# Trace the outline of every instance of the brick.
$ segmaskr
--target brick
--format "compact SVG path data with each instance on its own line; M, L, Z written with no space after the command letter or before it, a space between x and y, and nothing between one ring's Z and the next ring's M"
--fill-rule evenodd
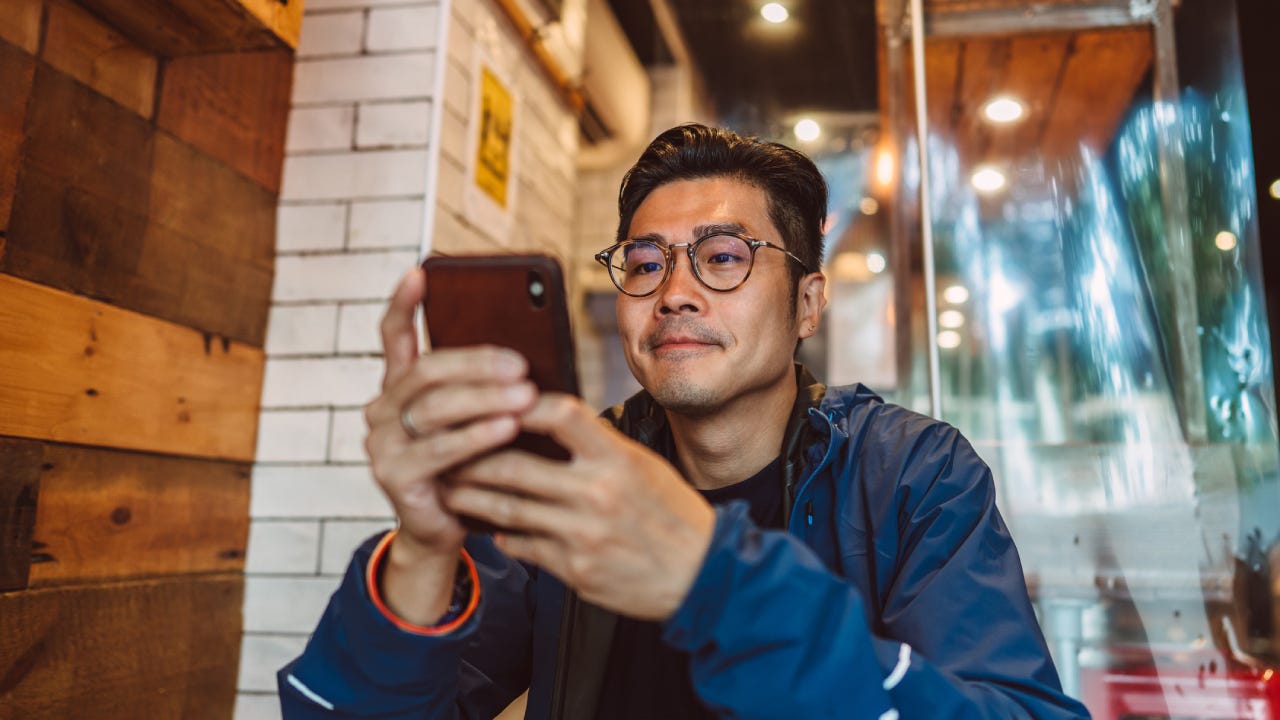
M304 205L281 205L277 212L277 252L328 250L337 250L343 247L348 205L344 203L325 203Z
M364 447L364 440L367 433L367 427L362 410L337 410L333 412L329 450L330 462L364 462L368 460Z
M355 113L353 105L319 107L303 107L292 110L289 117L286 139L286 152L325 150L348 150L352 148Z
M286 578L247 576L245 580L244 625L245 632L310 633L318 622L331 594L337 589L338 582L333 578Z
M359 108L355 142L358 148L424 146L428 144L431 115L431 103L426 100L400 103L362 103Z
M424 193L427 153L423 150L384 150L352 153L287 157L285 161L281 200L323 200L369 198L396 196L420 196Z
M336 344L337 308L335 304L322 305L294 306L277 306L270 309L266 345L267 355L275 357L290 355L312 355L333 353Z
M355 55L360 53L364 30L364 12L360 11L308 15L302 26L301 36L296 55L301 58L323 55Z
M417 251L396 250L392 251L279 257L276 262L274 297L278 301L337 300L386 300L391 294L400 277L418 263Z
M434 47L437 41L439 14L439 9L435 4L411 7L375 9L370 12L365 45L365 49L370 52L428 49Z
M450 28L446 53L449 62L458 64L463 67L469 67L473 61L475 49L475 34L473 29L464 23L456 22ZM455 18L457 16L455 4Z
M261 635L249 634L242 638L241 656L237 686L241 690L269 691L276 688L276 671L300 655L305 647L307 638L301 635Z
M441 114L440 138L439 143L443 159L447 158L460 165L465 166L469 150L468 141L468 130L465 118L450 108L446 108Z
M255 461L260 462L322 462L326 459L329 431L330 414L328 410L309 410L305 411L273 411L260 413Z
M331 358L313 359L269 358L266 363L262 401L263 408L311 407L332 405L347 406L362 406L372 400L379 390L383 369L381 360L376 358Z
M320 542L320 523L313 520L301 521L254 520L250 524L248 551L245 572L249 574L299 574L312 575L317 571Z
M38 51L41 20L43 5L42 0L6 0L0 3L0 38L17 46L33 56Z
M471 99L470 79L468 74L469 70L464 68L470 66L460 66L454 63L449 63L445 73L445 87L441 93L444 98L445 106L447 110L451 109L461 117L465 118L469 116L469 106ZM515 120L519 122L519 116Z
M372 519L392 517L391 506L376 485L366 466L329 466L315 465L293 466L258 466L254 467L253 474L250 513L251 518L270 518L293 519L338 517Z
M325 520L322 525L321 575L340 575L344 573L356 548L371 536L391 529L396 526L394 519L389 518L385 520L367 521Z
M334 103L346 101L408 99L431 97L433 88L435 55L431 51L382 56L365 56L353 58L299 60L295 68L293 99L294 104L313 103Z
M278 696L274 693L252 693L240 692L236 697L233 720L280 720L281 716L280 702Z
M346 245L350 248L412 248L416 250L422 243L423 202L415 200L391 200L387 201L365 201L353 203L351 207L351 220Z
M381 353L382 349L379 325L387 304L380 302L378 303L344 304L339 308L337 339L339 353Z

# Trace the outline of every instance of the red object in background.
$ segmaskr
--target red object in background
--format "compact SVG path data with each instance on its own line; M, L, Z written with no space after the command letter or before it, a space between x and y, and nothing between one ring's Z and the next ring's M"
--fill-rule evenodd
M1163 663L1160 672L1150 665L1114 667L1107 669L1083 668L1081 672L1083 701L1093 713L1095 720L1280 720L1280 672L1275 669L1257 670L1237 665L1223 671L1222 657L1215 655L1198 655L1182 662Z

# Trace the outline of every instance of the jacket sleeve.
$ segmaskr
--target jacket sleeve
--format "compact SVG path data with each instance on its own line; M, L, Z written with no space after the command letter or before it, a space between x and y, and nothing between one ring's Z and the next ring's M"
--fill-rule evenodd
M372 538L359 548L302 655L281 669L277 676L283 717L287 720L346 718L376 718L383 720L493 717L528 687L534 589L528 569L499 552L487 536L471 536L465 545L475 563L481 586L480 604L475 613L459 628L443 636L423 636L399 629L373 605L364 576L378 537Z
M955 429L937 424L904 454L901 467L883 468L897 487L881 512L896 546L871 548L876 563L890 563L886 586L869 601L850 581L830 571L807 545L783 531L762 531L752 524L742 503L719 508L712 544L691 591L663 628L666 642L690 653L694 684L703 700L726 718L808 717L895 720L1017 718L1052 720L1089 717L1086 708L1063 694L1028 598L1017 553L994 504L994 488L989 471Z

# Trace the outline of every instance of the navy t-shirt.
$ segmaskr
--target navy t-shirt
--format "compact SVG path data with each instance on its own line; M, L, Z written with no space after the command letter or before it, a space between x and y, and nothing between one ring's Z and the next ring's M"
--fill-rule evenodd
M690 676L688 655L670 647L662 641L659 623L620 617L616 628L597 712L597 718L613 720L673 720L715 718L714 714L703 705L695 693ZM746 480L723 488L699 492L714 506L737 500L747 500L751 516L757 527L783 529L782 504L783 482L782 466L780 457Z

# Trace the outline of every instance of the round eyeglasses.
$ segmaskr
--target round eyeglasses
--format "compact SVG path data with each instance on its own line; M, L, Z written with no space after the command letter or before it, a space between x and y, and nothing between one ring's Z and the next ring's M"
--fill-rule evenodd
M608 269L613 283L624 294L634 297L645 297L657 291L669 277L674 263L673 253L676 248L685 247L695 277L706 287L717 292L729 292L741 286L748 278L753 267L756 251L761 248L771 248L782 252L808 270L801 259L781 246L752 238L744 234L722 230L703 235L693 242L668 244L645 240L629 240L616 244L597 253L594 258Z

